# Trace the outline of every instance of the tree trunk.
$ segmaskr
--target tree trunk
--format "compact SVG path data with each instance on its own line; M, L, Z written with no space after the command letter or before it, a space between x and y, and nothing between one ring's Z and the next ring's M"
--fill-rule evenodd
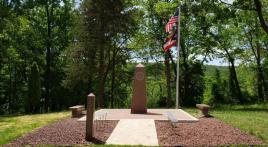
M265 79L263 73L263 71L261 63L261 57L260 50L261 50L258 43L257 44L256 52L257 58L256 56L257 66L257 77L258 93L259 101L263 101L263 103L266 99L267 97L266 93L267 95L266 91L267 93L267 88L265 84Z
M171 105L171 73L170 68L169 57L167 53L165 53L165 65L166 69L165 67L166 78L166 82L167 96L167 107L170 107Z
M256 54L257 70L257 79L258 95L258 100L259 102L263 100L264 100L264 92L263 85L262 80L263 82L262 75L261 61L260 50L259 46L257 43Z
M257 65L257 83L258 95L258 99L259 103L261 101L265 101L267 98L267 87L265 81L263 70L261 63L261 50L260 45L257 41L256 46L256 50L253 44L253 36L250 32L247 36L249 42L251 47L251 49L255 58ZM246 33L246 30L245 31Z
M44 111L47 112L49 111L50 95L50 76L51 72L50 68L51 64L51 34L52 30L51 21L53 10L53 3L50 9L50 2L51 1L47 0L46 4L46 8L47 26L47 31L46 48L46 62L45 79L45 96L44 107Z
M111 71L112 69L112 73L111 77L112 75L111 79L112 77L111 82L111 108L114 108L114 94L115 80L115 75L116 77L115 72L115 56L116 58L115 51L115 47L113 50L112 60L112 64Z
M264 96L263 101L266 102L268 98L267 96L268 92L268 90L267 86L265 82L264 74L262 69L262 67L260 73L262 74L260 76L262 77L260 77L262 81L263 89Z
M257 65L257 85L258 89L257 87L258 91L258 100L259 102L264 101L264 92L263 85L262 81L263 83L262 74L262 70L259 63Z
M230 64L231 62L231 74L232 72L231 76L232 74L232 79L234 82L236 89L236 94L237 92L236 96L237 95L240 102L243 102L242 97L242 95L240 87L238 80L236 71L234 63L234 59L231 59Z
M265 21L263 15L262 10L262 6L260 0L254 0L255 6L256 6L256 10L258 15L261 26L267 34L268 36L268 26Z
M9 74L9 85L7 94L8 98L8 114L9 114L13 113L11 111L11 107L12 103L11 105L12 101L12 83L13 85L12 79L13 75L12 77L12 67L10 62L11 62L9 57L9 63L8 61L9 66L8 64Z
M104 91L104 73L105 69L103 68L105 68L104 63L104 50L105 49L101 48L99 50L100 59L99 57L99 66L98 81L99 82L98 89L98 107L101 108L103 107Z
M235 61L233 57L230 54L227 49L224 49L227 55L229 62L231 65L229 67L230 74L230 78L231 82L233 82L235 90L235 95L241 103L243 103L241 90L237 76L237 75L234 62Z
M188 96L188 73L189 67L187 59L188 57L186 49L184 45L184 41L185 40L181 39L181 44L182 56L181 56L183 59L183 69L184 67L183 78L184 78L183 81L183 92L181 100L185 102L185 101Z
M99 37L97 38L98 44L97 49L99 53L99 57L98 64L99 62L98 73L98 84L97 91L98 107L101 108L105 105L103 105L104 99L104 92L105 84L104 86L105 80L104 82L105 67L105 63L104 59L105 55L104 49L105 51L104 43L105 45L105 40L104 36L105 30L104 21L105 21L102 17L103 14L99 14L101 15L98 18L98 22L99 27L96 35Z

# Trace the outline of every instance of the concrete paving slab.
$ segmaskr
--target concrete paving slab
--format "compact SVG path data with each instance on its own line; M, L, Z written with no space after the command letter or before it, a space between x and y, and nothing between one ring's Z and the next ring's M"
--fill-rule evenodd
M174 115L178 120L178 122L197 122L198 120L198 119L192 116L183 110L181 109L148 109L146 114L131 114L131 110L129 109L101 109L95 112L95 119L98 119L98 116L101 114L106 113L107 115L106 120L112 120L131 119L144 119L163 120L168 120L167 116L165 114L168 112ZM79 121L86 121L86 117L83 117L78 120Z
M155 125L155 123L153 119L124 119L120 120L110 136L106 142L106 144L123 145L138 145L155 146L159 146L158 142L156 130Z

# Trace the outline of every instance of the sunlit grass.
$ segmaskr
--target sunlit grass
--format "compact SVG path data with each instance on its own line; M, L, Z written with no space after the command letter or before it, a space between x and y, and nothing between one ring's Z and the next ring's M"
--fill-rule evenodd
M212 108L211 113L214 117L224 121L225 122L235 127L240 129L245 132L253 135L261 139L267 144L268 144L268 104L256 104L252 105L242 105L234 106L228 105L220 106ZM186 111L197 117L200 116L198 110L195 108L185 108Z
M70 116L70 112L57 112L59 113L39 114L30 115L16 116L0 116L0 146L9 142L13 140L18 137L19 137L28 132L40 127L56 121L66 117L69 116Z

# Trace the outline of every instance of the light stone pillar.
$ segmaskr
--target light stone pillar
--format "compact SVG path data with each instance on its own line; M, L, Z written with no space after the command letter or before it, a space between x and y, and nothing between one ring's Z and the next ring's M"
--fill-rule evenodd
M135 73L133 85L132 103L131 106L131 113L136 114L142 114L147 113L147 103L146 88L145 71L145 66L141 64L138 64L135 69Z
M86 140L90 141L93 138L94 134L93 123L94 119L95 105L95 95L92 93L88 95L87 98L87 107L86 122Z

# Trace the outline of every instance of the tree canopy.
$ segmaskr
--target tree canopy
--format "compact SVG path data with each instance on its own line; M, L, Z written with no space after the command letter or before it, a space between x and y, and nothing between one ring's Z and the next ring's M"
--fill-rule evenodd
M73 0L32 0L18 1L0 0L0 114L13 113L33 113L54 111L65 109L72 105L85 104L87 94L93 92L97 95L96 107L125 108L130 107L132 88L132 81L135 65L140 62L146 64L148 107L174 107L176 94L177 52L175 46L167 52L163 52L163 46L168 35L165 31L165 25L178 8L181 7L180 20L181 24L180 51L179 63L180 67L179 82L180 106L193 106L197 103L219 104L224 103L258 103L267 101L268 91L268 2L257 0L235 0L231 2L222 0L183 1L161 0L107 0L103 1L93 0L83 0L80 5ZM210 61L222 59L226 66L207 66Z

